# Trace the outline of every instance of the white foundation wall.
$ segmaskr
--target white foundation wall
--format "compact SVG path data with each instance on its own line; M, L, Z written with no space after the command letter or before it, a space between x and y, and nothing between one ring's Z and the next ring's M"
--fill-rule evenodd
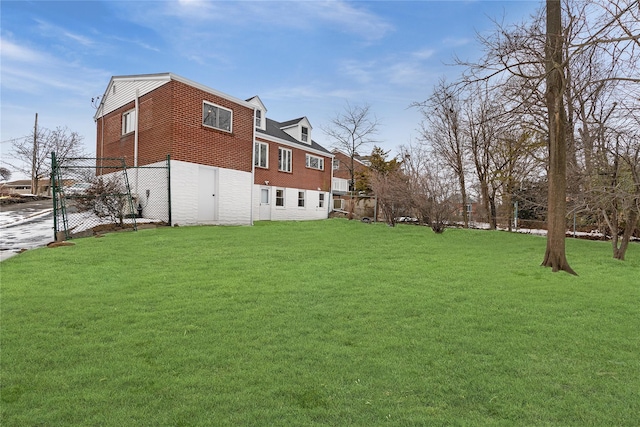
M218 203L218 224L241 225L252 225L252 198L253 178L252 173L220 168L218 170L218 192L219 196Z
M171 189L172 225L194 225L207 224L230 225L251 225L252 203L251 204L252 173L212 167L185 162L171 160ZM215 173L215 187L214 192L216 199L215 213L213 219L206 221L198 220L199 196L199 184L200 168L209 169Z
M331 194L327 192L323 192L314 190L304 190L293 188L288 188L260 185L254 185L253 196L253 217L254 221L262 220L260 213L261 189L268 188L270 196L269 206L270 220L276 221L297 220L314 220L327 219L329 211L328 205L331 203ZM276 206L276 189L284 189L285 195L285 200L284 207ZM305 207L298 207L298 191L305 191ZM324 194L324 207L319 207L319 194Z

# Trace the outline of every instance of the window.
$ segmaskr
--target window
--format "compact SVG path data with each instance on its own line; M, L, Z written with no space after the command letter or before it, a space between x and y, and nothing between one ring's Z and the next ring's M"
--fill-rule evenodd
M338 170L340 167L340 163L339 159L335 158L332 161L333 170Z
M261 189L261 199L260 203L264 205L268 205L269 203L269 190L267 189Z
M279 148L279 170L282 171L287 172L291 172L292 170L291 159L292 161L292 151L288 149L283 148Z
M122 134L124 135L128 133L135 131L136 115L135 109L123 113L122 118Z
M303 126L301 129L302 137L301 141L302 140L304 142L308 142L309 139L308 134L308 128Z
M304 207L305 205L305 191L298 191L298 207Z
M324 159L320 157L315 156L308 154L306 154L306 167L320 170L324 170Z
M323 208L324 207L325 195L324 193L319 193L319 199L318 206L319 208Z
M282 189L276 189L276 206L280 207L284 207L285 203L284 205L285 198L284 200L284 190Z
M259 142L255 142L255 166L264 168L268 168L268 144Z
M333 208L337 210L342 210L343 208L343 200L341 199L333 199Z
M256 110L255 113L255 126L259 128L262 126L262 111L260 110Z
M231 132L232 115L232 111L203 101L203 125L226 131Z

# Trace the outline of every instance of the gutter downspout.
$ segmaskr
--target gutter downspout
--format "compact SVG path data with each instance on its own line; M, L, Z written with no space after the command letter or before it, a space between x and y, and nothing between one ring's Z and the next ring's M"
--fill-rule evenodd
M252 157L251 188L250 195L251 199L250 204L250 225L253 226L254 224L254 219L253 206L254 198L255 176L255 155L256 133L256 113L257 107L254 106L253 113L253 126L252 143L251 147Z
M138 194L139 180L138 157L139 135L139 89L136 89L135 98L135 117L134 140L134 166L136 171L135 176L135 191L136 197Z
M335 156L332 152L331 155L331 174L330 183L329 196L329 200L327 204L327 218L329 218L329 216L333 209L333 185L334 171L333 164L335 157Z

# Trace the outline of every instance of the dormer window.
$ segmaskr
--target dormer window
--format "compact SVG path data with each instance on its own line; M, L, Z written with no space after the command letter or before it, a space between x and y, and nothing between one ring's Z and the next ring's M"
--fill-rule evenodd
M259 128L263 127L262 126L262 111L258 109L255 112L255 126Z
M302 142L308 142L309 138L308 132L308 128L304 126L302 126L301 129L301 138Z

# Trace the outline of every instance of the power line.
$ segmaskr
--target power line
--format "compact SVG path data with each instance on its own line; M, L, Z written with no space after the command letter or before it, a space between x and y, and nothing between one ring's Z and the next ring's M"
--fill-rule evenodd
M0 144L8 143L9 142L13 142L17 140L23 139L32 136L30 135L23 135L25 136L21 136L9 139L2 141L0 141Z

